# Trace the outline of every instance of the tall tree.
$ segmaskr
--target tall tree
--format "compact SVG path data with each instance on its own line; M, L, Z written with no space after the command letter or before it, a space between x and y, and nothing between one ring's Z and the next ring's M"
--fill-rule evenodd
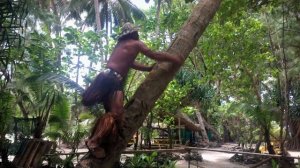
M109 150L110 154L106 156L103 160L98 160L88 155L83 158L77 166L78 167L103 167L108 168L113 166L116 162L118 162L122 151L126 148L127 142L131 139L133 135L142 124L150 110L153 108L156 101L173 78L180 67L170 63L158 63L156 67L147 77L137 90L131 100L126 104L125 121L124 126L122 126L122 136L119 137L118 143L112 145ZM182 57L187 58L189 54L196 45L198 40L215 14L222 0L201 0L194 8L190 17L186 22L169 48L167 52L174 54L184 56Z

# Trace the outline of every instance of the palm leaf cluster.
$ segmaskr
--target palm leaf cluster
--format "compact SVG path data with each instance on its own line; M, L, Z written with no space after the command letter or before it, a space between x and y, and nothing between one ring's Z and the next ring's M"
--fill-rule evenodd
M46 73L44 74L40 76L39 76L37 80L41 82L43 81L47 81L58 84L62 84L66 87L70 89L72 89L76 90L80 92L83 92L84 90L84 88L83 88L77 83L72 80L71 79L59 74L51 73Z
M101 0L99 1L100 9L100 14L101 26L102 28L109 23L116 25L116 26L126 22L133 22L135 18L136 19L144 19L145 17L144 13L135 5L129 0ZM93 1L72 0L69 5L69 12L66 19L70 19L83 20L85 24L89 26L93 26L95 22L95 11ZM84 18L82 14L85 12L86 13L86 17Z

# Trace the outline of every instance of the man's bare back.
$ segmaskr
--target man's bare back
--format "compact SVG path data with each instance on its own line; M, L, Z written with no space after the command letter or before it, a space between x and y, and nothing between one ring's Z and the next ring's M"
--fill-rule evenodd
M127 40L125 41L119 42L115 47L111 55L109 61L108 59L107 67L112 69L114 70L123 76L123 77L126 76L133 63L139 52L138 45L137 43L140 41L134 40Z
M152 67L148 67L137 62L135 62L135 60L138 54L141 53L148 57L158 61L170 61L178 64L182 63L183 59L177 56L173 56L167 53L161 52L155 52L148 48L142 41L138 40L129 39L129 40L122 41L117 44L112 53L109 60L108 59L107 67L113 69L124 77L126 76L130 68L143 71L149 71L153 68Z

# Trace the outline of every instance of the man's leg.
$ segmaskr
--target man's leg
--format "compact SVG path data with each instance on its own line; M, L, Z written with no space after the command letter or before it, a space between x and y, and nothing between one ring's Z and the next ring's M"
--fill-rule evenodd
M114 137L116 136L118 132L117 127L117 123L122 125L123 119L123 95L124 95L122 91L116 91L111 95L109 100L104 102L105 110L109 109L111 111L107 111L106 114L97 120L96 124L92 132L92 136L88 139L86 143L88 147L96 157L100 158L105 156L105 151L98 145L101 145L101 141L109 135L111 135Z
M119 120L120 119L122 119L123 114L124 110L123 103L124 103L123 98L124 100L124 95L123 91L119 90L117 91L115 91L113 95L110 108L112 113L114 113L115 117Z
M110 97L109 101L105 102L106 103L110 103L110 105L105 104L107 105L105 105L107 108L108 106L110 111L107 111L106 114L99 119L97 120L96 127L93 132L92 136L90 139L90 140L93 144L100 143L102 137L106 136L110 134L115 134L117 133L115 121L117 121L118 124L123 122L123 109L124 111L123 104L123 91L115 91Z
M112 96L107 96L107 98L102 101L103 105L104 105L105 113L103 116L97 118L97 119L91 132L91 133L90 137L86 140L86 145L93 156L97 158L103 158L107 155L106 154L105 150L101 147L100 148L101 141L111 128L108 127L111 125L113 125L114 119L111 117L109 117L110 112L111 100L112 99L108 98Z

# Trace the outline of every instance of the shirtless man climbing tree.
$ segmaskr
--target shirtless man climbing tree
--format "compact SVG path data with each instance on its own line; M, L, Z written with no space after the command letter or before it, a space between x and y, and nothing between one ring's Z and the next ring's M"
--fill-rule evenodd
M109 59L105 70L100 73L82 95L82 103L86 106L91 106L99 103L103 103L106 113L97 120L89 138L85 143L93 157L98 158L104 158L109 151L105 150L108 144L113 144L114 141L117 141L116 136L119 132L119 128L123 121L123 99L124 95L123 90L124 80L127 76L129 69L131 68L142 71L151 71L154 66L146 66L135 61L138 54L141 53L148 57L157 61L169 61L180 65L183 61L183 58L163 52L155 52L148 48L143 42L139 40L138 28L134 27L131 23L124 23L121 33L118 38L118 42L113 51Z

